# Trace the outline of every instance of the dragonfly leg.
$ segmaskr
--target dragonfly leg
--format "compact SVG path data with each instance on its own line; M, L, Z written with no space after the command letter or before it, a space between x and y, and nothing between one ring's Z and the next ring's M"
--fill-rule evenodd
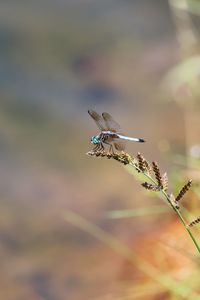
M105 150L104 149L104 147L102 143L100 143L96 145L93 149L94 152L101 151Z
M99 146L99 144L97 144L93 149L94 152L98 150Z
M108 143L109 142L104 141L105 144L109 145L109 149L108 153L110 154L114 154L114 152L112 144Z
M101 144L100 142L100 149L98 149L104 151L105 149L102 142Z
M111 152L111 154L114 154L113 145L111 143L110 146L109 152Z

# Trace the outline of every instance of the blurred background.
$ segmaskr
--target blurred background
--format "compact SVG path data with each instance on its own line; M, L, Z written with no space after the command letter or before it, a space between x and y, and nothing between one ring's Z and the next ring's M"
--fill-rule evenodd
M162 299L198 299L200 280L196 255L196 251L186 233L171 211L160 210L159 214L152 214L151 206L160 205L164 203L154 195L149 196L135 179L119 164L111 160L88 157L85 153L92 148L90 137L98 133L98 128L87 113L87 109L93 109L100 113L107 110L120 123L126 135L144 138L147 142L143 144L127 143L127 152L136 155L139 151L149 160L158 160L162 170L168 172L171 190L177 192L182 184L190 177L195 181L194 189L187 196L184 203L194 217L200 213L199 193L200 145L199 139L200 135L199 101L200 91L200 38L200 5L198 0L163 1L159 0L36 0L32 1L16 0L1 0L0 5L0 203L0 256L1 260L0 295L1 300L29 300ZM183 291L183 297L178 296L165 285L158 282L156 275L149 276L141 270L141 263L128 263L126 259L106 243L104 238L98 240L79 224L74 225L65 217L67 212L73 212L90 222L90 226L97 226L118 240L120 245L129 247L140 259L155 267L160 275L168 275ZM145 207L147 214L131 217L109 218L108 214L114 210L127 210L136 211Z

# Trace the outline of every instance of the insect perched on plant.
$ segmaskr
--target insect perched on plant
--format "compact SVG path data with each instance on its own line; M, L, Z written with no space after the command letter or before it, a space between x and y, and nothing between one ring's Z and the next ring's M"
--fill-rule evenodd
M129 137L119 133L118 132L120 129L120 125L115 121L114 120L111 115L106 112L102 113L102 117L96 112L92 110L88 110L89 115L91 116L101 131L98 135L94 136L92 136L91 141L91 143L96 146L95 147L92 151L100 150L104 150L104 144L106 144L110 146L109 151L113 153L113 144L115 148L115 149L121 151L125 150L125 142L126 140L130 141L139 142L145 142L142 138L137 138Z

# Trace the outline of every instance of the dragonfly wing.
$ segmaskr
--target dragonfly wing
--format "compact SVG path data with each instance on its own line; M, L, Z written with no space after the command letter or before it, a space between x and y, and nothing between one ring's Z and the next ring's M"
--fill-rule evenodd
M116 150L120 151L124 151L125 149L125 144L126 146L125 141L115 141L114 143L114 147L115 145Z
M120 125L113 119L111 115L106 112L102 113L102 116L104 120L107 127L107 131L108 130L115 132L118 132L120 129Z
M113 142L116 149L116 150L120 151L124 151L125 150L126 142L126 141L119 138L115 138Z
M96 112L92 110L88 110L89 115L91 116L97 125L100 130L106 131L107 129L107 124L105 122L104 118L101 116Z

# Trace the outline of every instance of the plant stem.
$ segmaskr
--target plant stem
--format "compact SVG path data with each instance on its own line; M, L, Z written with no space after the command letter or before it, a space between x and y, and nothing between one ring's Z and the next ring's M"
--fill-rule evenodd
M168 194L162 189L160 191L162 194L166 199L168 203L172 208L174 211L178 216L180 220L190 236L198 252L199 254L200 252L200 247L198 243L190 229L187 225L187 224L182 215L180 211L172 204L171 199L170 199ZM140 170L134 162L130 162L129 166L130 165L136 169L138 171L142 172L144 176L154 184L157 184L155 180L149 175L145 172Z
M172 208L179 218L183 225L187 231L195 246L199 254L200 254L200 247L197 241L184 218L181 213L178 206L178 208L177 208L174 202L166 191L162 184L162 180L159 168L157 164L158 163L153 162L153 170L156 178L154 179L150 174L144 163L145 161L144 157L143 157L138 153L139 159L138 157L139 162L139 166L135 158L124 152L120 154L114 153L107 153L103 150L101 149L99 150L93 150L88 152L87 154L91 156L112 158L124 164L124 165L128 165L132 167L137 171L142 173L154 186L158 187L158 191L160 191L166 201L165 202ZM148 166L148 162L146 161L146 162ZM142 164L140 167L140 163Z

